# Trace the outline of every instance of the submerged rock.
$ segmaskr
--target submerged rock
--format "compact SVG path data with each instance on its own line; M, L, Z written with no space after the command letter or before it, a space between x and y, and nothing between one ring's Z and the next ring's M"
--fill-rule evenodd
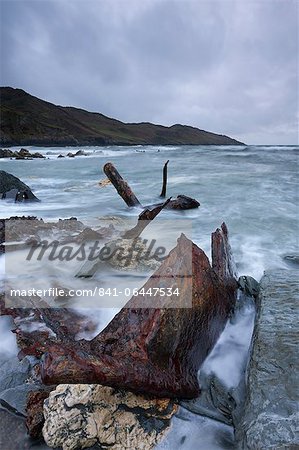
M98 443L101 447L113 450L151 449L160 441L167 431L172 416L179 407L169 399L154 399L129 392L120 391L100 385L59 385L50 395L44 406L45 423L43 429L43 435L46 442L50 447L61 447L65 450L74 450L80 448L86 448Z
M251 358L248 371L247 392L244 413L237 427L236 434L239 449L245 450L294 449L299 447L298 422L299 418L298 407L298 381L297 377L299 324L298 317L298 278L299 272L295 270L276 270L265 274L260 283L261 287L257 302L258 310L253 338Z
M18 178L13 175L2 170L0 170L0 198L4 199L8 199L10 198L17 202L24 201L40 201L32 192L30 188Z

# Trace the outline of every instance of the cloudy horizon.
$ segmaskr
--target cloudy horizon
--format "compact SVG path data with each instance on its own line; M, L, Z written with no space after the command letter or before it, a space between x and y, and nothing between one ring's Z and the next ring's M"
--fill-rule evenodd
M126 122L151 122L168 126L177 123L188 125L229 136L249 144L298 144L298 3L292 0L227 1L165 0L102 0L98 1L66 0L1 0L1 85L20 88L35 96L59 105L76 107L101 113Z

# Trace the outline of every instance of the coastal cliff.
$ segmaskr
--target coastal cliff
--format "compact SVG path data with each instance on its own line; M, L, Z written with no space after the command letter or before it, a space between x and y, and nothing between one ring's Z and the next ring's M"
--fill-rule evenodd
M22 90L9 87L0 87L0 146L27 145L56 146L109 145L241 145L242 143L229 137L205 131L194 127L177 124L169 127L147 123L126 123L107 117L100 113L90 112L78 108L58 106L35 97Z

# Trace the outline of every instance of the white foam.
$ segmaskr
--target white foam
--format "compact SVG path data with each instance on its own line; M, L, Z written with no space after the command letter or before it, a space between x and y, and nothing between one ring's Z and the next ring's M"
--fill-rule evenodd
M15 334L13 334L11 330L14 328L12 318L7 316L0 316L0 337L1 335L0 344L0 356L10 357L13 356L17 356L18 350L16 342L16 338Z

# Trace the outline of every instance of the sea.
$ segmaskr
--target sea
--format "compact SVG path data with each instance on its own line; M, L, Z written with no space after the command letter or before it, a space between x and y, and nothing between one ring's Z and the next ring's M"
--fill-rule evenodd
M277 268L292 269L299 252L299 195L298 184L299 146L130 146L92 147L26 147L29 151L42 153L47 159L20 160L0 159L0 168L18 177L29 186L41 201L37 203L14 203L4 200L0 204L0 218L14 216L36 216L48 221L74 217L90 226L96 226L103 217L127 217L134 220L138 214L135 209L128 208L111 184L101 186L100 182L106 178L103 169L105 163L112 162L128 183L142 204L147 205L159 202L162 183L162 172L165 161L169 160L168 171L167 197L173 198L181 194L194 198L200 202L200 208L184 211L161 211L166 225L184 219L191 224L188 237L210 256L211 233L225 221L228 228L232 250L239 275L253 276L258 282L266 271ZM240 313L239 319L233 323L228 323L205 367L207 371L214 371L228 385L236 386L243 375L254 323L254 307L249 304ZM176 449L221 450L234 448L232 427L193 413L182 407L179 414L175 417L168 438L157 447L165 450ZM0 353L13 355L17 352L14 335L10 331L11 324L7 318L2 318L0 325L1 336ZM67 156L68 152L75 153L80 149L86 154L72 158ZM106 324L117 311L107 311ZM0 266L4 272L4 258L0 257Z

